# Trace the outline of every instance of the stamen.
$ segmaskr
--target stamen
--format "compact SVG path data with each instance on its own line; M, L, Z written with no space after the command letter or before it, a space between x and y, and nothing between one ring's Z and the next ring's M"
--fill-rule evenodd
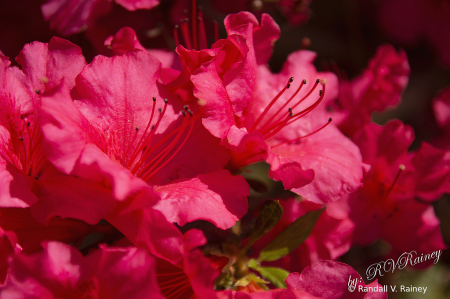
M188 27L188 23L189 19L183 19L179 21L181 22L180 26L184 41L185 41L186 47L188 49L193 49L190 36Z
M261 127L260 131L263 131L266 127L267 126L271 124L271 123L275 118L292 100L299 92L302 89L303 85L307 83L308 82L304 79L303 78L302 82L296 91L289 99L266 123ZM307 97L303 97L294 107L294 108L306 98ZM291 110L289 112L293 111L292 110L292 108L288 108Z
M199 117L201 116L199 115L196 117L191 119L190 123L187 123L180 132L180 134L176 136L174 140L168 148L166 148L166 153L160 157L158 161L154 164L154 166L147 171L147 173L153 169L157 165L163 161L163 160L172 149L181 137L187 125L191 125L190 126L189 130L184 139L175 151L170 157L166 159L164 163L147 175L143 175L143 180L145 181L147 180L156 173L170 161L181 149L187 141L191 134L193 129L195 120ZM192 111L189 110L188 112L192 117ZM151 164L153 160L154 160L158 157L156 157L151 161L148 163Z
M126 166L126 168L130 168L137 155L142 149L140 148L141 144L145 138L149 127L153 118L154 113L156 105L156 97L151 98L153 102L152 106L152 110L151 115L145 130L138 143L130 159L130 160ZM153 126L152 129L153 131Z
M389 195L393 189L395 185L398 180L400 175L405 169L405 165L401 164L399 165L399 169L395 178L391 186L388 190L386 194L383 198L384 201Z
M179 37L178 33L179 25L175 25L173 32L174 34L175 45L178 46L180 44Z
M150 149L150 145L154 135L163 117L166 110L167 104L166 100L165 103L164 108L161 112L161 108L158 108L158 111L160 111L160 114L156 123L150 132L144 143L142 144L140 150L139 148L138 152L142 152L141 156L131 172L135 173L143 163L153 151L153 149Z
M326 127L332 122L332 118L330 116L327 123L316 130L308 134L295 139L286 141L270 147L273 148L274 148L287 143L290 144L297 141L310 136L320 131Z
M307 108L294 115L294 118L287 124L289 124L306 115L312 111L320 104L324 97L325 93L326 85L326 81L324 80L322 80L323 88L323 90L319 90L319 99L313 104Z
M290 87L290 83L292 83L294 79L292 76L288 81L287 85L280 91L277 95L269 104L258 118L254 124L250 132L254 131L255 129L259 123L267 113L274 104L289 87Z
M197 28L197 15L196 8L197 10L196 4L196 0L192 0L192 26L193 38L193 42L194 50L198 50L198 45Z

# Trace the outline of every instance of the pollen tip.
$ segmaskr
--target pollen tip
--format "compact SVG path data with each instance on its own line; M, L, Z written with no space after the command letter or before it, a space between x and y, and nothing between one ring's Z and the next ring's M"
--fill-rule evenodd
M40 90L36 89L34 90L36 94L40 94Z
M20 118L23 119L24 119L24 115L20 115Z
M288 112L292 112L292 108L288 108Z
M189 109L189 110L186 111L191 115L189 116L193 116L193 114L192 110Z
M327 80L326 79L322 79L321 82L323 85L327 84Z
M40 79L41 83L45 84L49 82L49 81L48 77L44 76L41 78Z
M162 113L162 108L158 108L159 113Z
M166 97L164 100L165 103L168 103L168 99Z
M307 80L305 79L303 79L303 84L306 84L307 82Z
M30 127L31 123L29 122L27 122L27 127Z
M183 116L186 116L186 113L183 109L181 112Z
M405 169L405 165L404 164L400 164L399 167L400 170L404 171Z
M322 81L320 79L316 79L316 83L320 83Z
M183 105L183 109L187 111L189 108L189 106L187 105Z
M292 112L288 115L291 117L293 117L294 114Z
M19 140L22 141L24 140L23 137L19 137Z
M288 90L290 88L291 84L289 82L286 87Z
M139 127L135 127L135 130L138 131L139 131Z
M156 101L156 97L153 97L152 100L155 101Z
M319 90L319 96L322 96L322 90Z
M206 101L203 99L199 99L197 102L199 106L205 106L206 105Z
M292 83L294 81L294 77L290 77L289 81Z
M151 130L154 130L155 129L155 125L152 125Z
M331 116L328 120L328 122L331 122L332 120Z

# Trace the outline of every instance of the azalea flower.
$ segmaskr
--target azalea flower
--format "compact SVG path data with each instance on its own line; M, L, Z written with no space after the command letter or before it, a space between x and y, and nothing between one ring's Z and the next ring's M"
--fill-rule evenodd
M227 151L219 146L219 141L207 133L197 120L202 117L170 97L158 81L160 64L158 60L145 51L131 51L123 55L110 58L99 56L79 74L76 80L76 92L73 99L64 83L43 98L40 119L49 161L62 172L79 178L88 179L105 188L112 190L116 203L110 210L99 208L97 218L89 219L67 206L59 215L91 222L104 218L123 233L136 245L143 246L153 253L177 264L174 257L180 249L180 232L168 222L175 222L181 225L196 220L207 220L224 229L233 225L247 210L248 186L242 177L232 175L222 168L228 161ZM176 243L174 253L165 247Z
M4 230L16 233L18 246L26 252L32 252L39 249L41 241L50 239L76 243L81 242L86 235L97 229L83 222L71 219L62 220L53 216L61 216L56 212L68 202L79 203L71 208L82 208L85 218L89 219L95 206L108 206L111 197L107 191L86 180L71 178L56 170L47 160L42 145L42 133L40 129L37 112L40 106L40 96L53 86L63 81L72 89L75 84L75 76L86 64L80 48L67 41L55 37L47 44L36 42L26 45L16 59L22 68L11 67L7 57L0 57L1 61L0 81L2 86L0 98L2 109L0 113L0 175L1 179L0 198L0 227ZM90 205L80 207L86 199Z
M433 140L433 144L439 148L443 149L448 150L450 149L449 137L450 133L450 86L439 92L439 93L435 99L434 99L432 104L435 117L438 125L442 130L442 134L438 135L438 137Z
M125 296L129 298L164 298L157 287L155 259L143 250L134 247L122 248L102 246L97 250L84 258L81 253L71 246L56 242L45 242L43 246L43 251L29 255L21 253L13 256L10 262L11 272L8 282L0 291L0 297L5 298L22 298L26 297L41 298L121 298Z
M363 161L370 164L371 168L366 177L362 188L347 197L350 219L356 223L353 242L360 245L367 245L380 238L392 245L393 256L413 250L423 253L427 253L446 248L443 242L439 227L439 223L429 202L436 200L447 190L450 166L450 153L433 148L425 142L416 152L408 153L408 149L414 138L413 130L399 121L392 121L383 127L373 124L366 125L354 136L353 140L360 148L363 155ZM416 237L410 239L411 234Z
M86 29L94 24L96 19L110 12L113 5L112 1L108 0L50 0L41 6L42 13L45 20L49 22L51 30L55 30L64 35L69 35L77 33ZM130 11L134 11L138 9L151 9L159 4L159 0L116 0L115 2Z
M386 292L381 292L371 291L374 289L383 287L376 280L366 286L359 273L351 267L343 263L332 261L321 261L307 268L300 273L291 273L286 280L288 289L301 290L305 291L319 298L326 299L355 298L366 299L370 298L377 299L388 298ZM349 279L356 279L355 291L350 292L349 287ZM359 292L359 287L368 287L368 291Z
M359 187L363 174L363 167L358 149L335 128L327 123L328 118L324 109L315 109L322 101L327 102L337 96L337 79L332 73L318 73L312 65L315 54L307 51L302 51L292 54L280 74L272 75L265 65L271 55L273 43L279 36L279 28L267 14L262 16L261 26L253 15L243 12L226 18L225 23L229 37L214 44L211 49L197 51L187 50L179 45L177 49L183 69L177 78L166 84L178 91L178 96L189 102L196 98L200 100L200 109L204 112L203 125L213 135L221 139L221 144L231 149L232 159L230 166L235 169L259 161L265 161L272 166L269 176L276 180L281 180L287 190L295 192L316 203L324 203L337 200L344 194L355 191ZM288 93L287 89L294 83L291 76L302 79L294 92ZM302 87L309 81L311 88ZM321 131L323 125L329 127ZM316 98L312 94L319 94Z
M339 95L337 101L329 104L329 108L335 110L337 115L333 115L339 125L339 129L348 136L352 136L361 127L371 122L371 116L374 111L381 112L393 107L400 103L401 96L407 85L409 77L410 70L407 58L405 52L401 50L397 51L390 45L383 45L378 47L377 51L374 57L369 61L368 66L359 76L349 81L344 78L340 78Z

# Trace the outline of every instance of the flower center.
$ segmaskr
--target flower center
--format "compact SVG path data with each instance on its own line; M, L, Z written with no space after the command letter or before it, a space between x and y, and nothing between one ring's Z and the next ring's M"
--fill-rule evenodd
M10 125L10 140L9 144L3 144L2 155L12 164L26 175L36 179L38 179L43 169L48 166L48 161L45 156L42 149L41 142L43 138L37 119L36 115L20 115L21 124L18 128L14 128ZM14 123L11 119L10 124Z
M151 125L152 121L155 116L156 98L153 96L153 101L151 114L145 129L138 139L140 128L136 127L132 128L134 135L132 142L130 142L127 149L123 153L120 162L124 167L130 169L131 173L137 177L141 178L145 181L149 179L170 161L176 155L186 142L191 134L194 126L195 121L201 115L194 115L187 105L184 106L184 110L182 110L183 120L180 126L168 134L163 138L154 144L154 137L157 130L166 111L168 101L164 98L164 108L158 108L159 116L154 125ZM156 154L154 153L158 150L161 150ZM162 145L164 147L161 151ZM135 145L133 150L133 145Z

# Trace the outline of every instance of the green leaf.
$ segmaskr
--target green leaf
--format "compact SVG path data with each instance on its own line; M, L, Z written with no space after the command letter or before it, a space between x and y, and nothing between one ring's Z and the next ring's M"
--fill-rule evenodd
M257 270L260 266L260 265L256 260L252 259L248 262L247 266L252 269Z
M274 261L288 254L298 247L302 243L307 239L315 225L318 219L325 208L324 209L309 212L303 216L299 218L290 225L282 232L270 243L262 250L258 259L258 262L265 261Z
M260 267L259 266L258 271L262 276L268 280L275 286L278 288L286 288L286 284L285 281L287 277L290 273L287 271L283 269L274 267Z
M249 240L246 244L242 250L244 253L261 237L273 228L281 218L283 210L279 202L274 200L267 200L262 205L258 216L252 233L249 238Z

